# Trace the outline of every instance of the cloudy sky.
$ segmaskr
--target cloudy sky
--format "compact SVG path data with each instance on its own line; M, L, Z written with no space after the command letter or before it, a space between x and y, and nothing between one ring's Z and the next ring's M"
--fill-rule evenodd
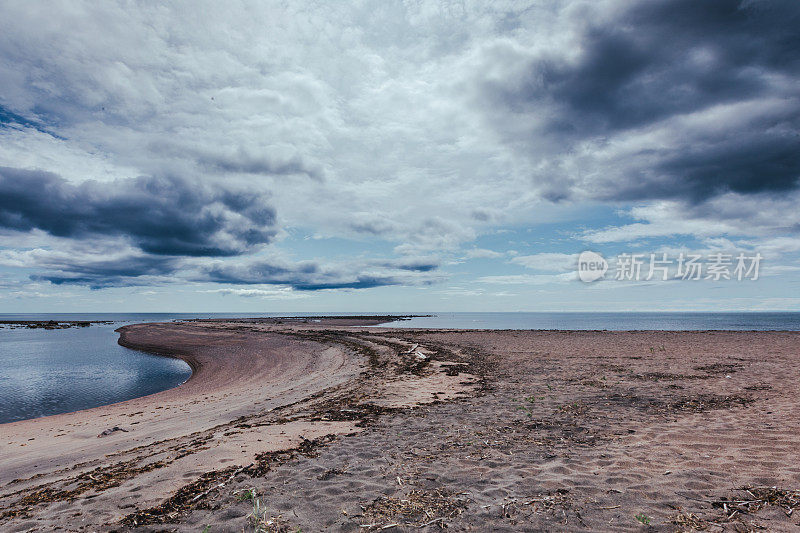
M205 2L20 2L0 3L0 312L95 311L271 311L800 310L800 4L795 0L499 1ZM652 253L676 258L681 254L762 254L759 280L679 280L614 280L615 256ZM586 284L576 279L576 253L598 251L612 263L606 279Z

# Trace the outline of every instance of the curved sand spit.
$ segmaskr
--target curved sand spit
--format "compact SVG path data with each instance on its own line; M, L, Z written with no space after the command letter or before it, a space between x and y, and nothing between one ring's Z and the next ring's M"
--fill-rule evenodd
M295 332L293 326L254 325L238 323L195 322L186 323L130 325L120 329L120 343L126 347L181 358L193 367L193 376L181 386L149 396L87 410L0 425L0 517L18 530L41 526L37 511L47 507L47 528L57 523L69 528L79 523L90 528L116 523L135 512L157 506L183 486L213 471L256 464L256 454L291 449L324 436L358 432L359 416L323 416L317 405L334 405L343 398L373 399L370 405L401 406L436 399L424 391L450 386L452 395L465 388L441 372L427 380L418 375L389 377L369 368L379 351L395 353L384 346L371 348L361 340L315 333L312 324L305 333ZM90 500L92 506L71 519L64 519L64 512L77 506L64 500ZM413 383L419 384L424 397L406 394ZM371 380L362 379L369 370Z

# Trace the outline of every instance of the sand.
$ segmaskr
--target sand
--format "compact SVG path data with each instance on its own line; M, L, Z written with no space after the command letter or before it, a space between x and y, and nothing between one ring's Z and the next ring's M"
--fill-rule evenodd
M800 421L798 332L577 332L403 330L349 325L342 318L335 322L213 322L127 326L121 333L124 345L184 358L196 369L192 379L176 389L114 405L68 414L0 425L0 530L86 531L253 531L257 521L262 531L431 531L446 527L452 531L747 531L759 527L772 531L794 531L800 527L800 492ZM253 518L254 500L258 502L258 520Z

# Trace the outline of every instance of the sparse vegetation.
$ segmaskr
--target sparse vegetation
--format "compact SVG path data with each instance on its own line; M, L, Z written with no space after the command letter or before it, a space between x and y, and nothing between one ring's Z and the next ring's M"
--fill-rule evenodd
M532 405L536 404L537 398L534 394L524 398L524 401ZM533 411L528 407L522 404L518 409L526 412L529 417L533 417ZM538 398L538 400L543 400L546 398L543 396Z
M248 518L252 525L252 529L253 533L281 533L289 531L288 525L281 524L281 517L271 517L259 498L255 488L252 488L236 493L240 501L248 501L252 503L252 510ZM296 531L300 531L299 527Z

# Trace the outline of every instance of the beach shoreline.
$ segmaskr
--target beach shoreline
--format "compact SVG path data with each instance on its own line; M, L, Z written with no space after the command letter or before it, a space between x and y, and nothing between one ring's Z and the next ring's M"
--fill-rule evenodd
M800 447L796 429L800 413L793 395L799 377L798 332L658 332L414 330L384 328L349 318L302 320L228 320L130 325L120 328L120 345L182 359L193 367L192 377L179 387L148 396L89 410L0 425L0 526L10 531L63 529L69 531L124 530L237 531L253 525L247 506L235 495L252 488L268 502L265 518L275 530L370 530L389 526L401 530L437 529L444 523L456 530L591 529L617 520L616 530L638 530L646 524L674 532L680 521L734 528L742 519L767 524L774 530L791 529L797 521L770 504L752 514L729 517L712 504L741 487L774 486L790 491L800 487L800 470L792 459Z

